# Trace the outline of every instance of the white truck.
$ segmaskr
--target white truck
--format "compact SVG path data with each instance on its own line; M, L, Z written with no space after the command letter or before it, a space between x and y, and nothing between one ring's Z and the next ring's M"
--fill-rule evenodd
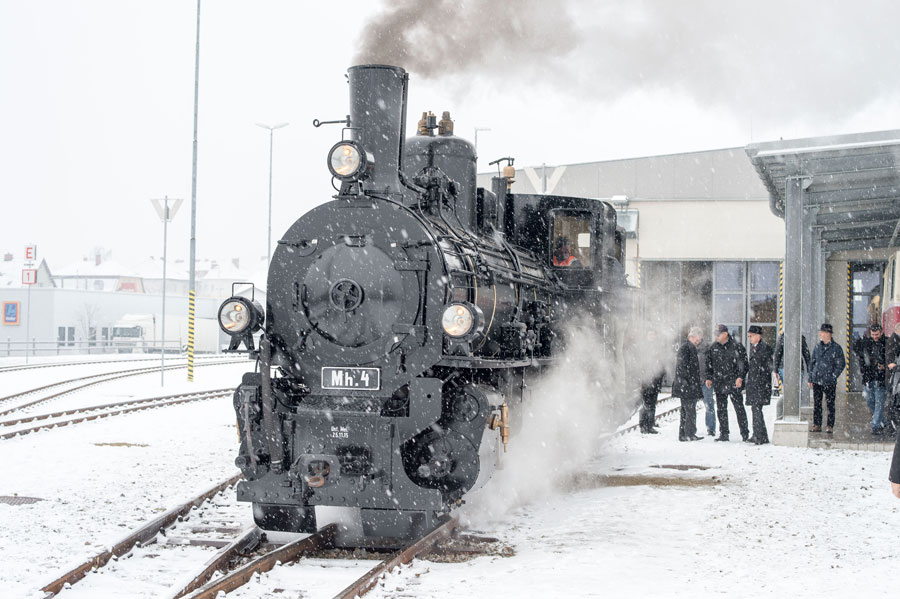
M159 314L126 314L114 324L112 338L113 344L119 353L160 353L163 341L162 320ZM195 318L195 353L217 353L221 350L220 329L216 319ZM167 315L165 325L165 353L178 353L187 351L188 337L188 317Z

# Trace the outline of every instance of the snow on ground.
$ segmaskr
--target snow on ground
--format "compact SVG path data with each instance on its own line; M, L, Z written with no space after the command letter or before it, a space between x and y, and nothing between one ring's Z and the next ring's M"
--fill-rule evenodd
M490 522L469 516L480 534L496 536L515 550L514 557L481 557L459 564L418 561L390 575L371 597L623 596L660 597L752 596L837 598L855 594L867 597L897 596L892 577L899 559L900 503L889 494L887 476L890 454L743 445L732 421L732 442L677 442L677 418L661 423L661 435L628 434L609 442L572 483ZM222 399L117 417L0 442L0 495L40 496L47 501L21 506L0 505L0 597L27 597L67 567L111 544L140 523L233 473L236 442L231 401ZM260 576L234 597L330 597L375 563L325 560ZM196 389L237 384L246 364L198 369ZM182 375L166 375L173 389L184 385ZM158 377L141 390L148 395L158 391ZM655 468L668 465L701 466L708 469ZM310 579L310 564L320 574Z
M56 574L111 545L141 523L237 472L232 462L236 453L235 419L230 397L152 410L32 434L0 442L0 495L17 495L43 498L47 501L15 506L0 504L0 597L21 597L55 578ZM250 363L196 369L194 389L220 388L238 384L242 373L253 367ZM167 374L165 393L178 392L187 387L184 370ZM158 375L150 381L141 376L147 394L160 392Z

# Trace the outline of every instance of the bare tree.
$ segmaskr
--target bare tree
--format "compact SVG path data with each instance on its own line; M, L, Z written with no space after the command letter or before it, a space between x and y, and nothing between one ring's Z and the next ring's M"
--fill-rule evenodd
M91 341L97 341L98 323L100 322L102 310L98 304L85 302L77 311L75 315L75 319L77 327L78 335L81 339Z

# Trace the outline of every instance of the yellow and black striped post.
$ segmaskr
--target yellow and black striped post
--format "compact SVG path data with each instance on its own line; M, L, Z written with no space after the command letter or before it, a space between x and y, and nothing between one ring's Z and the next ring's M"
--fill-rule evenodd
M193 289L189 291L189 311L188 334L188 373L187 378L188 382L193 382L194 378L194 353L195 331L195 292Z
M780 337L784 335L784 262L782 261L779 265L779 290L778 313L778 336ZM780 376L779 379L778 393L782 395L784 383ZM782 338L782 352L784 352L784 341Z
M848 358L848 367L845 371L845 391L850 392L851 374L849 364L849 356L851 355L852 323L852 283L851 264L848 260L847 267L847 298L846 321L846 346L845 351Z

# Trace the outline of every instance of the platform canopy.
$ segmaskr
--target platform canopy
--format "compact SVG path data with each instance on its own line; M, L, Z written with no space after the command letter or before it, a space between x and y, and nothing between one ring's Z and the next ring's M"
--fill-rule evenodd
M769 192L771 212L785 219L786 241L783 308L785 329L785 389L784 412L786 418L799 417L801 334L806 336L811 348L816 341L816 332L825 315L825 261L831 252L846 250L866 250L889 247L897 234L900 217L900 129L876 132L751 144L745 150Z

